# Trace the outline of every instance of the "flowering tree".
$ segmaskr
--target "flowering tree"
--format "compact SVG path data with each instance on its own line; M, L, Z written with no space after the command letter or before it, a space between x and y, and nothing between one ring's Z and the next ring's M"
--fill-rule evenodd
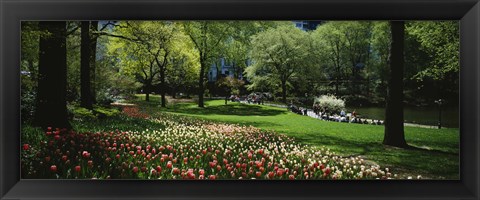
M314 105L320 106L322 108L326 108L330 111L335 112L339 112L343 109L345 109L345 102L341 99L338 98L333 95L323 95L314 99Z

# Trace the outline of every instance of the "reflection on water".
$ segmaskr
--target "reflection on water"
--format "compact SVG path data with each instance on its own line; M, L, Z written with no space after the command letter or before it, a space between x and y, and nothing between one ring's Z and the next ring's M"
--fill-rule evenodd
M424 108L426 107L404 107L404 118L406 122L410 123L414 123L428 125L437 125L439 117L439 112L438 108L434 107ZM363 107L361 108L347 108L350 112L355 109L358 114L365 118L373 119L377 119L384 120L385 116L385 107ZM442 108L442 126L454 128L459 128L459 112L458 108Z

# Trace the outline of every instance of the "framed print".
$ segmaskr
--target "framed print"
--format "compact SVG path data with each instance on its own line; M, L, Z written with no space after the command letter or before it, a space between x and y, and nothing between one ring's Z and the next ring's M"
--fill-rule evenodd
M209 198L254 199L352 199L357 198L380 199L479 199L478 144L479 39L480 9L479 1L334 1L207 1L41 1L2 1L0 5L1 20L0 55L1 64L0 183L1 199L48 199L53 198L106 199L192 199Z

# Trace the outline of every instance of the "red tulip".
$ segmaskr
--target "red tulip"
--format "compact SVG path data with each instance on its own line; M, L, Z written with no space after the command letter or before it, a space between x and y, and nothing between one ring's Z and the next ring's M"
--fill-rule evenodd
M215 180L216 178L216 176L214 175L210 175L209 178L211 180Z
M133 167L133 171L134 173L138 173L138 167Z
M59 140L60 139L60 135L55 135L54 138L55 140Z
M162 169L161 166L157 166L156 169L157 172L160 173Z
M167 168L171 169L172 167L172 163L173 162L169 161L167 163Z
M268 176L271 180L274 176L276 174L273 172L269 172L268 175Z
M52 172L56 172L57 170L57 166L56 165L52 165L50 168L50 169Z
M66 161L67 160L67 156L65 155L63 155L62 158L63 161Z
M205 173L206 172L202 169L200 169L199 172L200 175L204 175Z
M173 168L172 173L175 174L179 174L180 172L181 171L177 168Z
M295 179L294 175L289 175L289 179L292 180L294 180Z
M264 150L263 149L259 149L258 151L259 152L257 153L262 155L264 152Z
M261 176L261 172L259 171L257 171L256 174L257 177L260 177Z
M23 146L23 150L25 150L25 151L29 149L29 145L28 144L24 144Z
M80 172L81 171L81 167L79 166L75 166L75 170L76 172Z
M214 162L209 162L209 164L211 168L215 167L216 163Z
M83 157L86 158L90 157L90 153L87 152L89 151L83 151L82 154Z
M285 171L283 170L285 169L281 169L281 168L277 170L277 176L279 176L279 177L283 175Z
M323 170L326 175L327 175L331 172L330 168L326 168Z

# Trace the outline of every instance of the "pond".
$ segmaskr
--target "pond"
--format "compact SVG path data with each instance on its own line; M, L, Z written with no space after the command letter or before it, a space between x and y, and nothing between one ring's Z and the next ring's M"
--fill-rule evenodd
M438 125L438 119L439 111L437 107L404 107L404 117L405 121L409 123L413 123L425 125ZM350 112L355 109L357 113L364 118L385 120L385 107L362 107L360 108L346 108ZM446 127L455 128L459 128L459 109L454 107L448 108L442 108L442 126Z

